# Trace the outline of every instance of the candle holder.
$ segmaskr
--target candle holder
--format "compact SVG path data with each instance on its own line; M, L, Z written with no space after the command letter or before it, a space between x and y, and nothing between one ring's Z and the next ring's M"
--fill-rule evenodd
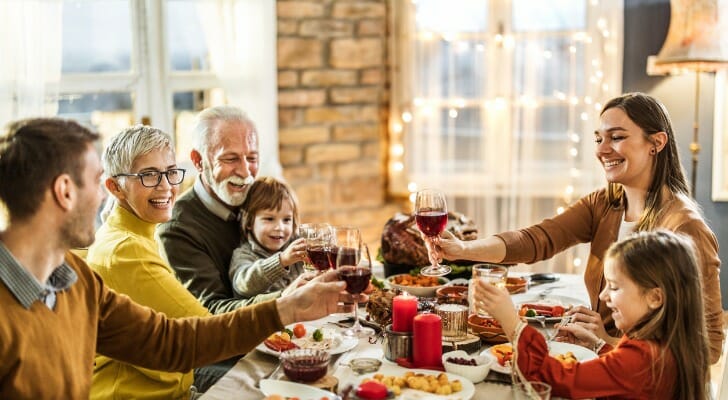
M384 355L387 360L394 362L398 359L404 358L411 361L412 351L412 345L413 337L412 332L398 332L392 330L392 324L385 326L383 346Z

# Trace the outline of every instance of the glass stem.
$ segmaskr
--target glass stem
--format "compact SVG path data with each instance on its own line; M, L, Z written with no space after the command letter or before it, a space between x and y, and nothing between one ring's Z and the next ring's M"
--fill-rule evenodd
M355 295L354 296L354 324L352 327L352 331L356 333L360 330L360 325L358 317L358 304L359 294Z

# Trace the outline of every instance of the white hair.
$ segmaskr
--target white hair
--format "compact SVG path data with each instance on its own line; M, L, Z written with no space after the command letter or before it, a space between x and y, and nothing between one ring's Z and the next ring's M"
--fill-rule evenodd
M236 121L251 126L257 135L257 130L254 123L243 110L237 107L231 106L214 106L206 109L200 112L197 117L197 122L193 131L195 136L194 147L203 157L207 157L207 148L209 144L210 134L210 130L213 125L219 121Z
M113 137L102 155L102 161L104 169L104 173L106 177L111 177L118 174L129 173L133 163L137 157L147 154L155 150L168 148L174 154L171 137L160 129L143 125L134 125L123 130Z

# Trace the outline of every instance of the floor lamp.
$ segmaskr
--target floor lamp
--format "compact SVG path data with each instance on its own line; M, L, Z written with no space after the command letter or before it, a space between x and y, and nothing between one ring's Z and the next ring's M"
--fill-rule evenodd
M696 190L698 155L700 151L699 138L699 128L700 76L702 72L714 72L723 68L728 68L728 0L671 0L671 19L666 39L658 55L648 57L647 68L648 75L672 75L692 72L696 75L695 91L693 132L692 141L689 148L692 156L691 183L691 193L694 198Z

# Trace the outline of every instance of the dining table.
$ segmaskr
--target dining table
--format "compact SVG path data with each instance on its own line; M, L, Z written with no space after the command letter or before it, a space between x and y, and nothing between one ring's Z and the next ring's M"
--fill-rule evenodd
M276 369L279 362L276 356L257 350L253 350L243 357L222 378L199 398L206 400L262 399L266 395L258 389L258 383ZM338 390L350 384L354 385L361 381L361 377L353 372L348 365L349 361L356 358L368 357L380 359L384 365L397 365L384 358L384 351L381 340L374 343L366 337L358 339L358 343L351 349L345 352L331 356L328 373L338 379ZM526 295L558 296L577 299L585 304L589 304L589 298L581 275L571 274L555 274L558 280L529 287ZM479 400L509 400L515 398L509 376L492 370L485 380L474 384L475 390L472 399ZM345 314L337 313L305 324L334 327L348 316ZM285 379L281 369L269 378L276 379ZM374 267L373 275L383 277L382 269ZM489 343L483 343L482 349L489 347ZM365 314L362 308L360 316ZM456 395L446 398L457 398Z

